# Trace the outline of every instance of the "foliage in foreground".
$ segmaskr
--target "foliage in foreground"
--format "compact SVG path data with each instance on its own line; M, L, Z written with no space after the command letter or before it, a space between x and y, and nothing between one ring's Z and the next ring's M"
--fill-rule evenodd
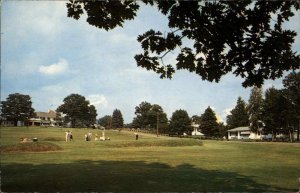
M300 55L293 51L292 46L298 33L289 29L284 29L284 25L295 13L300 8L299 1L253 1L249 0L241 1L173 1L143 0L144 3L155 7L168 18L169 33L161 31L149 30L137 38L145 52L135 55L136 65L160 74L162 78L171 78L175 71L185 69L200 76L204 80L219 82L222 76L231 72L244 80L242 86L261 86L265 80L282 77L284 71L299 69ZM108 31L123 25L124 21L134 19L140 7L140 2L132 1L86 1L76 0L67 3L68 17L78 20L85 12L87 16L86 20L89 24ZM175 52L177 56L175 62L165 64L163 60L166 55Z

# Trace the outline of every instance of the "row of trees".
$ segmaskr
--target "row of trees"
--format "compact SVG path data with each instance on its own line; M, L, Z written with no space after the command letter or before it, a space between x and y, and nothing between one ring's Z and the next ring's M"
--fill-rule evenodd
M135 116L130 124L126 125L126 127L135 128L141 128L139 129L155 132L158 134L183 135L184 133L189 134L193 131L192 122L199 124L202 131L206 136L220 136L224 135L225 128L223 124L218 124L215 112L209 107L205 111L201 116L194 115L193 118L189 116L186 110L180 109L175 111L172 115L168 121L167 115L161 106L157 104L152 104L145 101L135 107ZM123 122L122 114L117 108L112 115L113 116L107 115L99 119L98 122L101 125L107 128L119 128L123 126L123 124L115 124L118 123Z
M298 132L297 140L299 140L300 112L300 72L291 72L283 81L284 89L277 89L273 87L266 90L264 96L261 88L253 87L250 94L248 104L240 97L238 97L236 105L231 111L226 120L227 124L226 126L222 123L218 123L215 112L209 107L208 107L201 116L195 115L190 118L187 112L181 109L174 112L169 121L166 114L161 106L156 104L151 104L147 102L143 102L135 107L135 116L131 124L127 125L129 127L153 130L162 133L181 135L184 133L190 134L192 130L191 123L193 122L200 125L199 130L208 137L220 137L226 135L228 129L245 126L250 126L250 129L255 132L263 128L263 133L272 133L275 139L277 133L289 134L291 141L292 139L292 134L296 129Z
M123 128L124 126L124 121L123 116L120 110L119 109L115 109L113 112L112 116L110 115L106 115L98 120L98 124L99 124L107 129L116 128Z
M251 90L251 92L248 103L247 105L241 97L238 98L237 103L234 109L232 109L231 114L227 116L227 125L228 129L242 126L246 126L250 125L251 131L256 131L262 128L264 133L272 133L275 139L277 133L282 133L289 134L291 140L293 140L293 134L296 129L298 133L297 136L297 140L299 140L300 114L300 72L293 72L284 78L283 83L284 89L277 89L273 87L266 89L264 96L261 88L255 87Z

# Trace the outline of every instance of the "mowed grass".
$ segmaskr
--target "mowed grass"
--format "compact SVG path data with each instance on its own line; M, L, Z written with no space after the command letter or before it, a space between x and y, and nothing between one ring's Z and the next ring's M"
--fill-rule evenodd
M1 151L1 191L8 192L111 192L169 191L174 192L206 191L255 192L268 191L293 192L298 191L299 185L298 179L300 175L300 148L299 144L281 143L259 143L216 141L201 141L193 139L172 138L141 133L137 142L133 133L125 131L106 131L106 137L110 137L111 141L94 141L86 142L83 135L90 131L94 134L102 135L102 130L72 129L74 142L64 142L65 132L69 129L57 128L21 127L23 128L1 128L1 150L11 147L20 146L19 141L21 137L31 138L35 137L39 138L38 144L61 147L60 149L45 151Z

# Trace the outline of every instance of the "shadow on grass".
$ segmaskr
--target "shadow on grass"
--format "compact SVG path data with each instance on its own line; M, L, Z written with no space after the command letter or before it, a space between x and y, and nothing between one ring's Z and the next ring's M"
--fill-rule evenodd
M294 191L287 189L281 189L258 183L251 177L247 176L243 176L233 172L215 171L199 169L187 164L180 165L176 167L170 167L169 165L160 163L148 163L141 161L80 161L75 163L63 164L45 164L41 165L21 164L14 164L2 165L2 187L2 191L7 192L93 192L98 192L111 191L116 192L120 191L125 192L134 191L138 192L143 191L177 191L214 191L256 192L269 191Z

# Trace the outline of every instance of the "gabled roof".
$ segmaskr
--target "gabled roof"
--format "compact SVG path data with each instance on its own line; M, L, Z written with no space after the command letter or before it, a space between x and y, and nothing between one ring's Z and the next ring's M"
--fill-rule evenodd
M39 117L43 117L56 118L56 112L52 110L47 111L49 112L36 112L36 116Z
M246 131L251 131L250 127L246 126L247 127L238 127L227 131L231 132ZM262 131L264 129L262 128L258 128L258 131Z
M233 132L236 131L250 131L250 129L247 125L247 127L238 127L227 131Z

